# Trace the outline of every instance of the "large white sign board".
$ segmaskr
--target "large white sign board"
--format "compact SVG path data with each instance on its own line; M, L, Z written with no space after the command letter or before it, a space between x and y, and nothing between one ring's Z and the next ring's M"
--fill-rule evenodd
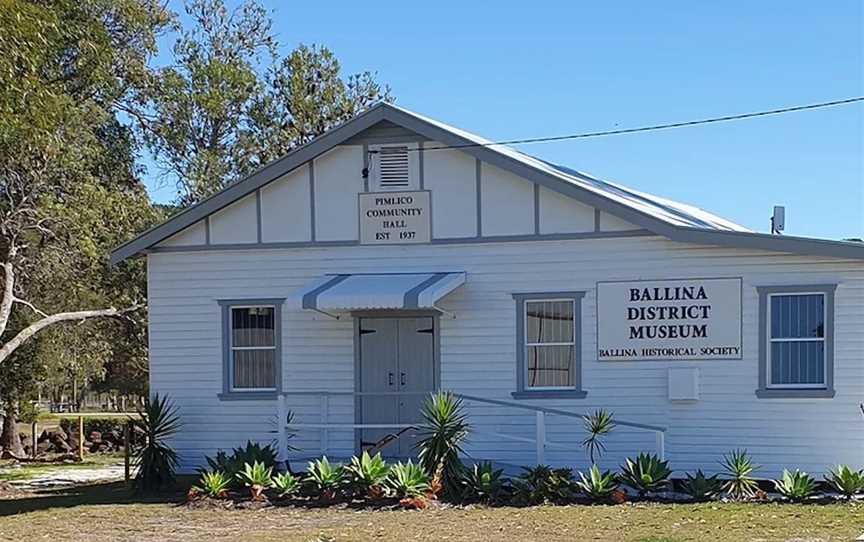
M431 240L430 205L430 193L426 191L412 191L408 192L359 193L360 244L390 244L427 243Z
M597 282L597 323L598 361L653 360L742 359L742 353L742 282L740 278L723 278L719 279L684 279L653 281L611 282Z

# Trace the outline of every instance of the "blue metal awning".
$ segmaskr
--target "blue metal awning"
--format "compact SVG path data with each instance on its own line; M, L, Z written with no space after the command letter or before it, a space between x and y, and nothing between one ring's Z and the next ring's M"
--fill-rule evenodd
M326 275L291 293L287 301L288 306L292 308L334 312L358 310L397 309L423 309L434 308L438 301L464 283L466 279L465 272L439 272L435 273L374 274L344 274Z

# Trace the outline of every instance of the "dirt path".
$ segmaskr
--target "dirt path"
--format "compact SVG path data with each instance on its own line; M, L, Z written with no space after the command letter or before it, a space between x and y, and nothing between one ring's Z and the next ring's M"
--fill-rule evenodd
M124 467L121 463L116 465L96 466L89 468L72 468L59 466L55 469L46 470L25 479L13 480L8 483L18 490L25 491L70 487L80 485L86 485L99 482L123 480L124 474Z

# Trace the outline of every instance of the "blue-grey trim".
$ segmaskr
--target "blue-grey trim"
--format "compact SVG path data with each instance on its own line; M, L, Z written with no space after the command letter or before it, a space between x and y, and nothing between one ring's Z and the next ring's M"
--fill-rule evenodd
M221 400L276 400L282 389L282 368L283 364L282 351L282 312L285 298L240 298L236 299L217 299L221 314L222 374L222 392L216 395ZM231 361L230 344L231 326L230 309L235 306L274 306L274 345L275 379L274 390L263 390L243 391L231 389Z
M363 167L366 172L366 174L363 179L363 192L369 192L369 173L370 175L369 166L369 143L364 143L362 147L363 157Z
M310 291L305 294L302 299L302 309L317 309L317 299L318 295L342 282L350 277L350 274L345 274L335 276L325 283Z
M419 309L419 295L428 288L439 282L449 275L446 273L437 273L426 279L416 286L407 291L404 296L403 307L405 309Z
M308 166L310 205L310 219L311 223L310 234L310 238L312 242L316 242L316 212L315 189L314 164L314 160L309 160Z
M425 190L425 164L423 148L424 150L424 142L420 140L417 144L418 152L417 150L418 157L418 161L419 177L418 181L420 190ZM431 196L430 201L431 203Z
M256 214L257 236L257 243L263 243L263 231L261 201L261 189L259 188L256 192Z
M647 213L636 207L575 183L544 169L527 163L489 146L482 146L452 130L389 104L380 103L348 121L289 153L284 157L268 164L244 179L176 215L117 248L111 254L110 263L117 263L149 248L209 215L219 210L310 160L380 122L386 121L447 146L462 145L462 151L481 161L497 166L525 179L582 202L645 229L679 242L746 248L851 259L864 259L864 243L812 239L745 232L715 230L680 226ZM592 183L590 178L573 171L571 175Z
M582 300L585 296L586 291L547 291L543 292L520 292L511 294L516 304L516 373L517 377L516 390L510 394L516 399L539 398L570 398L577 399L586 397L587 393L582 386ZM540 389L534 390L526 387L527 371L525 335L525 305L527 301L544 299L571 299L574 303L574 354L571 363L571 368L573 372L573 387L565 389Z
M600 210L595 208L594 211L594 231L596 232L600 232L601 230L601 214Z
M835 396L834 383L834 315L836 283L810 285L785 285L757 286L759 301L758 313L759 319L759 364L758 387L755 394L760 398L831 398ZM826 388L820 389L769 388L767 380L768 354L768 297L772 294L793 294L806 292L821 293L825 296L824 361L826 369Z
M206 216L204 220L205 234L205 245L210 245L211 243L210 219L210 216Z
M540 235L540 185L535 183L533 188L534 205L534 235Z
M475 159L475 168L476 212L476 235L478 238L482 237L482 163L479 159Z

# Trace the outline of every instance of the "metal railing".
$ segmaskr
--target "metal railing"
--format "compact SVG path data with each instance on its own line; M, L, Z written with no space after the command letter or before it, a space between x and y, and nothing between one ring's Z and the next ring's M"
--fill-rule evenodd
M320 431L321 453L326 455L330 447L329 438L331 430L341 430L388 429L399 430L414 427L414 424L382 424L330 422L330 398L337 396L355 398L355 408L357 398L395 396L426 395L430 392L372 392L330 391L289 391L279 393L277 404L278 436L278 455L280 462L287 459L289 432L298 429L315 429ZM582 420L585 414L554 408L531 405L517 402L479 397L454 392L453 394L468 403L508 407L535 413L535 429L534 438L506 433L473 428L472 434L489 436L511 441L529 443L535 445L535 464L545 464L546 450L551 448L572 449L572 443L559 443L549 440L547 436L547 415L554 415ZM288 423L288 396L311 396L320 398L319 412L321 421L308 423ZM665 427L629 421L615 418L615 425L654 433L656 452L661 460L665 460Z

